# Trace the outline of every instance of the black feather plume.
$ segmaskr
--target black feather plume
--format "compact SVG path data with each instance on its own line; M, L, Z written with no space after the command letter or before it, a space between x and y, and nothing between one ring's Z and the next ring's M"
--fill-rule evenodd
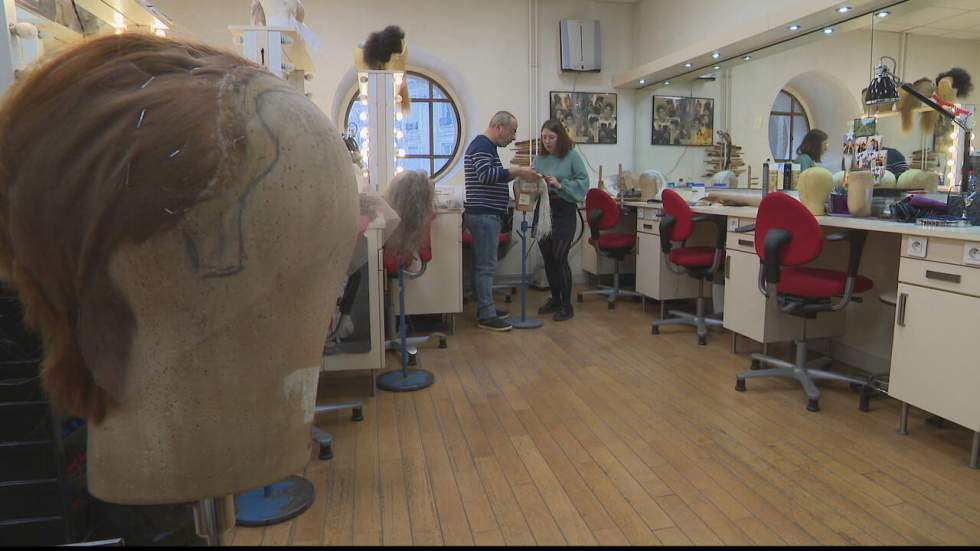
M958 98L966 97L972 90L974 86L970 74L962 68L953 68L948 71L941 73L936 79L936 83L946 77L951 77L953 82L952 85Z
M370 34L363 47L363 56L365 64L370 68L375 70L382 69L390 60L393 54L402 53L402 41L405 35L404 31L399 26L391 25L379 32L374 32Z

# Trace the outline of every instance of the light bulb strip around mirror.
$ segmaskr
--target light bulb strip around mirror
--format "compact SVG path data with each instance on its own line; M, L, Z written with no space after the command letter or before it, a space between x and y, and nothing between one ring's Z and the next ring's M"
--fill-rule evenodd
M804 38L815 34L819 34L829 38L840 33L834 32L825 35L825 29L832 28L836 31L838 26L869 16L875 17L882 12L891 13L891 9L910 0L900 0L893 3L857 13L853 9L848 12L849 16L823 25L819 25L807 30L798 29L794 31L785 26L783 29L793 33L783 39L761 47L731 55L722 59L713 59L703 65L694 65L691 60L677 65L677 67L688 69L680 73L655 79L647 76L637 80L643 80L647 84L641 84L635 89L640 90L649 87L657 87L666 85L665 81L676 83L680 80L685 80L691 75L713 69L715 65L725 68L725 64L734 61L729 67L757 58L756 55L769 49L774 48L795 40ZM716 54L726 48L717 48L711 51ZM831 9L834 13L838 13L835 7ZM708 58L712 58L712 54L705 54ZM751 59L743 59L748 55ZM792 25L799 26L799 22ZM692 67L686 67L690 63ZM695 76L692 80L697 80Z

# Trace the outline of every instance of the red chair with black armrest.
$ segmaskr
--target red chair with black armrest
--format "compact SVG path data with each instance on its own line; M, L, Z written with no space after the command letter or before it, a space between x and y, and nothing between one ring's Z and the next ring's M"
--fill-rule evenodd
M620 207L616 200L603 190L594 187L587 192L585 203L586 207L587 221L590 231L589 243L595 247L597 254L612 258L614 262L613 287L603 286L577 294L577 301L582 303L585 295L599 295L608 296L608 309L614 309L617 298L621 296L642 297L639 292L620 288L620 265L624 258L633 251L637 238L635 233L625 233L609 231L619 223L621 215Z
M668 311L670 317L654 321L651 332L659 335L659 327L669 325L690 325L697 328L696 332L699 345L705 345L709 327L723 326L723 320L707 317L706 311L706 298L704 294L704 280L713 280L714 276L719 273L723 265L726 235L724 221L721 217L704 215L695 215L682 196L670 189L665 189L662 193L663 215L659 226L662 251L667 260L667 267L677 273L684 273L698 280L699 288L696 304L696 314L672 310ZM696 223L710 222L715 224L717 235L715 245L711 247L683 246L693 233ZM682 242L682 247L674 247L673 242Z
M509 209L508 214L502 226L501 231L498 237L498 260L502 260L509 250L511 245L511 235L513 215L513 211ZM516 294L516 287L511 284L494 284L492 287L492 292L504 295L504 299L506 303L511 303L513 295ZM466 228L464 223L462 231L462 245L464 249L471 249L473 238L471 233Z
M430 232L431 228L427 228L426 232L417 254L409 258L399 258L385 247L383 260L386 274L393 280L397 281L400 263L404 272L405 280L417 279L425 273L427 265L433 258ZM387 310L387 322L389 338L385 342L385 350L401 350L401 341L396 330L397 326L395 315L398 308L394 292L389 292L389 302ZM446 334L437 332L429 335L410 337L406 338L406 344L409 361L409 365L415 365L417 361L418 346L427 343L434 337L439 337L439 348L447 348ZM399 302L404 305L403 295L406 289L399 287ZM410 270L418 259L419 268L415 271ZM391 285L388 289L393 289L395 285Z
M761 354L752 354L752 371L739 373L737 377L736 391L745 392L745 379L763 377L790 377L800 382L808 399L808 411L819 411L819 391L813 380L833 380L864 386L867 380L818 369L831 363L831 358L807 359L806 322L821 313L841 310L851 302L862 301L854 295L869 290L874 286L871 280L858 274L861 255L866 237L864 231L845 231L824 237L821 227L815 217L799 200L782 193L771 193L760 203L755 226L755 248L760 260L759 289L767 298L774 294L782 311L803 318L802 338L795 341L796 349L795 363ZM849 258L846 272L803 266L818 257L825 241L847 241L849 245ZM759 370L761 364L775 366L771 369Z

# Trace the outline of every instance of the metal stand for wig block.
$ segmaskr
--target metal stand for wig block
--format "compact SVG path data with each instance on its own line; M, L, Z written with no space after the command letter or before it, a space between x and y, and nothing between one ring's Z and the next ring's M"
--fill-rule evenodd
M399 264L398 276L399 284L399 305L400 309L399 322L400 351L401 355L401 369L380 375L377 380L377 387L382 390L394 392L407 392L421 390L430 386L434 383L434 377L432 373L421 369L408 367L407 323L405 302L404 271L404 266Z
M235 525L236 521L235 512L235 501L232 495L219 498L211 498L200 500L192 505L196 533L205 540L208 546L228 545L227 535Z
M294 475L282 481L243 493L235 497L235 522L240 526L263 526L281 523L291 519L305 512L313 503L315 499L315 492L313 484L305 478Z
M516 329L530 329L542 327L543 321L536 319L527 317L526 308L527 272L526 262L527 248L527 234L529 227L527 220L527 211L522 212L521 233L521 280L520 291L521 313L520 319L511 321L511 326ZM548 200L546 198L541 200Z

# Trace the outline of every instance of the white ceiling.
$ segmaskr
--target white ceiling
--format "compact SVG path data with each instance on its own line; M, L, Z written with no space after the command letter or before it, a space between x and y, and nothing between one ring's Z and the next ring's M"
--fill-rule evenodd
M914 0L894 7L890 16L880 22L875 22L875 30L887 31L961 39L980 40L980 0Z

